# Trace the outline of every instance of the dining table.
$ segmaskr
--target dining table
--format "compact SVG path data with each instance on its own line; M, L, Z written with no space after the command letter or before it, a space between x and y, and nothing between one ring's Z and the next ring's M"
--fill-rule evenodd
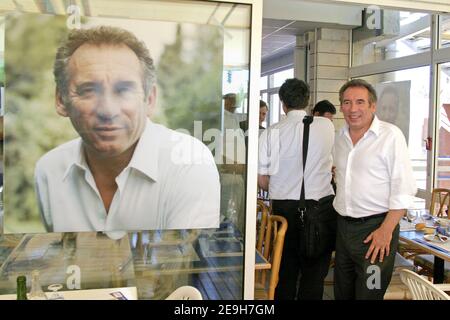
M48 300L137 300L137 287L122 287L120 288L105 288L99 289L77 290L68 290L52 292L44 292ZM5 294L0 296L0 300L16 300L16 294Z
M244 265L244 239L240 231L233 223L225 221L216 229L190 230L160 230L131 232L119 240L110 239L107 235L100 232L76 233L60 233L9 235L0 237L0 294L5 298L15 298L16 278L20 275L29 275L35 270L39 270L42 289L48 293L50 285L59 284L67 299L89 297L101 299L115 299L110 293L124 290L128 292L135 290L137 294L126 295L128 299L163 299L176 288L183 285L192 285L198 288L206 299L243 299ZM270 263L255 248L255 270L271 269ZM71 288L75 269L79 270L79 284L77 288Z
M232 222L222 222L218 229L204 230L197 232L181 231L147 232L139 237L138 242L134 237L130 238L130 245L134 253L134 271L137 279L166 279L173 282L177 277L183 279L200 290L202 295L210 299L242 299L242 290L244 263L244 242L242 234ZM270 269L271 265L255 247L255 270L262 270Z
M404 242L413 247L419 249L425 253L434 256L433 273L433 283L444 283L445 274L444 276L445 269L445 261L450 262L450 240L446 241L441 241L433 234L429 237L422 231L415 229L415 223L406 222L403 219L400 224L400 230L399 239ZM428 222L426 225L434 227L432 223Z

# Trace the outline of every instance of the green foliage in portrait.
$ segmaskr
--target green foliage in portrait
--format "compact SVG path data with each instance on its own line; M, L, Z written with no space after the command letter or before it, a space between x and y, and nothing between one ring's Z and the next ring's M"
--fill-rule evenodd
M55 88L52 71L55 54L60 41L67 33L65 17L57 18L53 16L29 14L11 17L6 21L5 56L6 87L5 112L5 176L4 189L5 219L4 223L6 232L29 231L44 231L40 225L37 203L34 188L34 169L36 161L45 153L56 146L71 139L76 136L69 121L57 115L55 109Z
M158 85L162 90L162 101L161 105L165 116L166 125L173 129L184 128L193 133L194 121L202 121L203 132L210 128L220 128L222 85L223 53L223 37L218 27L200 25L196 27L195 36L184 34L182 25L178 25L175 42L166 46L157 68Z

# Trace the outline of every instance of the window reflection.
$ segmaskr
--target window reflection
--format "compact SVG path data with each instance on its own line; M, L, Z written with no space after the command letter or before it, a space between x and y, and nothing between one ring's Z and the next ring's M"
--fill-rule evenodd
M198 287L204 295L204 299L242 299L243 264L242 253L244 244L241 230L245 222L245 203L243 199L237 210L238 221L227 220L223 215L221 227L217 229L131 232L119 240L111 239L102 234L95 233L0 235L0 294L15 292L15 272L31 272L31 268L41 269L42 288L46 288L47 284L61 283L66 287L66 266L70 263L80 263L82 271L81 289L126 286L138 286L139 298L148 299L163 299L172 290L178 286L189 284ZM167 20L179 22L197 23L202 20L207 24L220 27L221 33L218 39L224 41L224 47L222 71L225 75L229 70L238 76L232 79L237 81L237 90L232 89L241 96L238 114L246 116L248 109L250 18L251 6L198 1L115 1L93 0L84 2L81 9L82 19L96 16L120 18L131 17L143 20ZM66 14L64 6L56 6L51 11L52 6L43 5L39 7L28 1L8 1L9 10L15 10L20 7L23 12L54 14ZM234 174L241 176L240 183L231 182L231 189L236 190L235 185L243 187L237 192L239 197L245 198L245 187L243 178L246 169L245 160ZM223 115L216 117L209 113L204 113L200 111L192 115L201 115L218 124L216 128L222 130ZM214 257L205 253L205 247L219 255ZM221 114L222 101L219 95L217 114ZM193 270L197 263L211 262ZM225 81L222 81L222 94L226 94ZM223 200L228 204L229 199L222 195ZM49 272L44 275L42 271L48 267ZM164 114L159 113L160 118L164 120ZM222 163L216 162L219 169ZM173 243L163 249L167 243Z
M446 63L439 66L440 72L440 93L438 99L437 115L439 120L438 140L437 161L437 180L436 187L450 189L450 63Z
M368 28L364 23L362 27L353 30L353 65L355 66L412 55L430 50L431 39L430 34L431 14L389 10L383 9L380 16L382 26L378 29Z

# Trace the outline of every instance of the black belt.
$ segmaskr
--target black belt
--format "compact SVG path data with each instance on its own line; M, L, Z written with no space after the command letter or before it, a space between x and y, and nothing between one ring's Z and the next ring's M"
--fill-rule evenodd
M372 215L364 217L356 218L348 216L339 216L348 222L356 223L357 222L363 222L376 218L381 218L386 216L388 212L384 212L384 213Z

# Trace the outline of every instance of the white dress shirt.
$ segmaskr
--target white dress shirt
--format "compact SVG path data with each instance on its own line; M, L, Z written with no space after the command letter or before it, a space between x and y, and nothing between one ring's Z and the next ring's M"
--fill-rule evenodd
M269 184L269 198L277 200L299 200L303 175L302 160L303 130L303 119L306 114L304 110L293 110L288 112L287 116L278 123L271 126L261 134L259 143L258 175L270 175ZM317 200L325 196L333 194L331 183L332 151L335 133L333 124L329 119L322 117L315 117L310 127L308 150L305 172L305 199Z
M107 213L92 174L86 162L83 150L81 137L57 147L46 154L38 161L35 171L36 190L40 210L48 231L60 232L171 229L217 228L219 224L220 210L220 186L218 172L210 151L202 142L188 135L180 133L148 120L144 131L139 140L130 163L115 179L118 187Z
M244 133L239 124L239 121L236 114L230 112L224 109L224 121L223 144L224 147L223 154L227 159L226 162L230 164L237 162L237 163L244 164L246 155L245 140Z
M416 185L412 170L406 141L400 129L389 123L381 121L375 116L369 129L359 141L354 146L350 138L348 125L344 126L336 137L334 156L336 171L335 175L337 188L337 193L333 205L340 215L358 218L378 214L397 209L407 209L412 203L416 190Z

